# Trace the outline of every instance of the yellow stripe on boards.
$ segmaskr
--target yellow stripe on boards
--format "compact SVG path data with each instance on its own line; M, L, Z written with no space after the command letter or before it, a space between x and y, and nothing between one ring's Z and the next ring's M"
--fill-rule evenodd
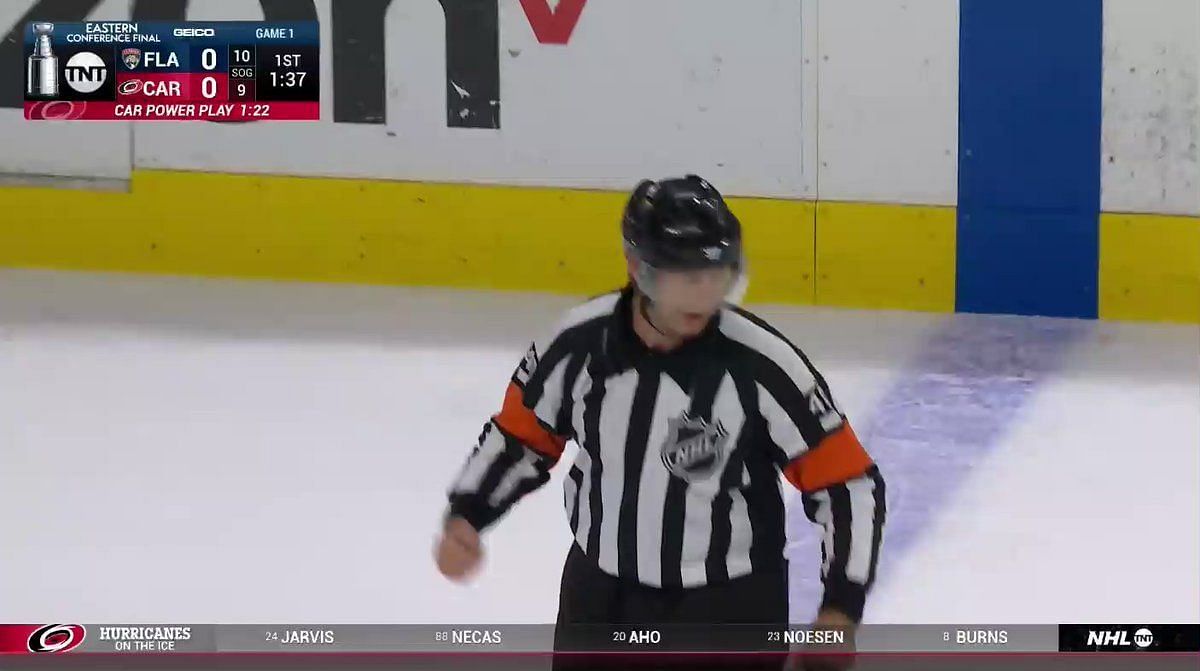
M201 275L596 293L620 284L624 278L619 229L624 194L588 191L336 179L141 171L134 173L129 194L35 188L0 188L0 265ZM53 216L32 216L52 201Z
M817 206L816 232L817 304L831 306L947 312L955 311L956 212L954 208L942 207L834 202L820 202Z
M128 193L41 188L0 188L0 265L213 276L547 291L588 295L609 290L625 282L619 221L628 194L585 190L159 171L136 171ZM731 205L745 224L752 272L751 300L811 303L814 290L813 203L762 199L731 199ZM32 216L49 202L54 216Z
M136 170L128 192L0 186L0 266L14 266L235 277L545 291L584 295L606 291L625 282L619 230L625 193L563 189ZM729 203L744 224L751 279L748 301L933 311L954 310L956 210L945 207L731 198ZM1100 314L1102 318L1200 323L1200 218L1151 215L1102 214L1100 225Z
M1105 213L1101 215L1100 228L1099 282L1100 292L1099 316L1103 319L1200 323L1200 217Z
M816 206L813 202L763 199L730 198L727 203L742 223L750 281L746 302L808 304L815 302L816 280L814 271L816 254L814 235Z

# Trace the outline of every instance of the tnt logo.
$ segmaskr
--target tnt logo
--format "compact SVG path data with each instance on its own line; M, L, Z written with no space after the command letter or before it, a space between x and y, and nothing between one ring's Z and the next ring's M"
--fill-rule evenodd
M69 59L64 68L65 78L69 86L77 92L86 94L98 91L107 82L108 69L104 60L94 52L84 51L75 54Z
M1145 648L1150 646L1154 642L1154 637L1151 631L1145 628L1139 628L1134 635L1134 643L1140 648Z

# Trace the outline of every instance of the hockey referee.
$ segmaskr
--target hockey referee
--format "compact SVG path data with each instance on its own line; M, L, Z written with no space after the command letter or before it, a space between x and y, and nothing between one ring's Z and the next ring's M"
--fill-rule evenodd
M444 531L435 551L439 570L450 579L465 580L477 570L482 557L480 533L500 519L519 499L547 482L569 439L581 447L564 481L566 514L574 539L563 568L554 649L571 650L571 624L787 624L789 615L783 483L800 490L806 517L823 528L821 576L825 590L815 625L845 627L851 632L862 616L865 597L874 580L885 516L884 480L832 398L828 385L801 350L757 316L736 306L747 277L740 224L716 189L698 176L641 182L627 203L622 225L629 280L626 288L591 300L567 312L548 338L533 342L510 380L501 410L485 423L477 444L450 488ZM554 668L584 668L578 656L555 655Z

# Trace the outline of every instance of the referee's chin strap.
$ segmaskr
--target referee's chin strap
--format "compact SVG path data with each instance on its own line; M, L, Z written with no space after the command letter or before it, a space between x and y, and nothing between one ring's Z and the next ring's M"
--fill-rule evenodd
M652 300L642 292L642 299L640 302L640 313L649 325L657 332L666 337L672 337L671 335L666 333L655 324L649 313L649 306Z

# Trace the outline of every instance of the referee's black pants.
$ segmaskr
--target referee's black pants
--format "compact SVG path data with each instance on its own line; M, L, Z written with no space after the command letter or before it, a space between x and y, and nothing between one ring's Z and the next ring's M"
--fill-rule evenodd
M630 625L681 624L788 624L788 589L786 560L779 569L753 573L718 584L686 588L657 588L610 576L593 563L574 542L563 569L554 651L585 648L565 624ZM782 668L786 653L785 647L771 654L755 655L705 655L694 653L683 655L618 655L554 654L553 670L659 669L702 669L777 670Z

